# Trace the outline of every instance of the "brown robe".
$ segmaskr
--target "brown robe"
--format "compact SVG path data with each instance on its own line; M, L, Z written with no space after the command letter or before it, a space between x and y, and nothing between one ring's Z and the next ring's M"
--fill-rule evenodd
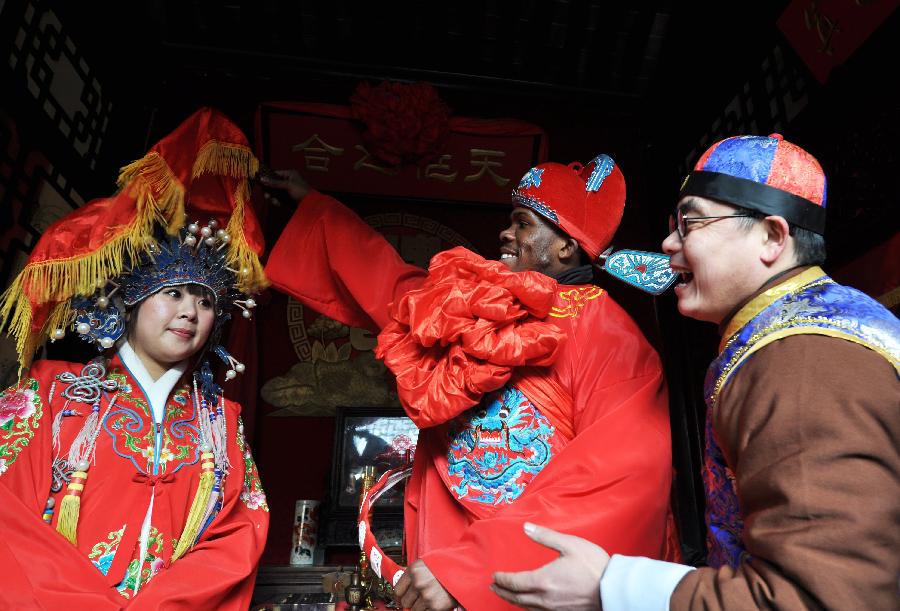
M793 335L763 347L735 373L723 391L713 415L717 439L736 478L736 487L745 524L743 539L751 559L738 567L704 568L688 573L678 584L670 601L670 610L819 609L880 611L900 609L900 450L900 380L893 366L883 357L868 348L844 340L820 335Z

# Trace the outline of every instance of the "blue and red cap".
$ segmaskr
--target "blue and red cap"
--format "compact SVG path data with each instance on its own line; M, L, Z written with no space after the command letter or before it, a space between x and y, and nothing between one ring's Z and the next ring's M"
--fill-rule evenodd
M624 176L610 156L601 154L584 166L577 162L566 165L555 163L544 163L532 168L525 174L512 194L512 204L529 208L574 239L593 260L607 247L619 225L624 211L626 191Z
M821 166L811 154L792 143L785 141L779 133L768 136L736 136L716 142L703 154L682 186L679 197L693 195L717 200L770 215L781 216L790 223L818 234L824 234L825 222L826 178Z

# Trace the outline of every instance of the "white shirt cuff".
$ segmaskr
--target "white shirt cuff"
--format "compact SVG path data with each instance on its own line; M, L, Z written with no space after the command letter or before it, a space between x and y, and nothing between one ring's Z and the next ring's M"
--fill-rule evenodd
M603 611L669 611L669 601L676 586L693 567L641 557L633 557L618 555L613 555L601 579L600 590Z

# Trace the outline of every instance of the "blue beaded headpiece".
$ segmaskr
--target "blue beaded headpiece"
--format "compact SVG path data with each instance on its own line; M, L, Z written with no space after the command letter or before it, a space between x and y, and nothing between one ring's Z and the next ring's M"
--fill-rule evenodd
M202 228L195 222L181 229L178 236L166 236L155 243L119 278L108 283L112 290L103 289L92 299L82 298L72 302L76 314L75 328L84 340L97 344L98 350L112 347L125 331L124 318L112 298L118 293L125 306L131 308L166 287L194 284L207 288L215 298L215 323L205 349L218 355L229 367L225 378L231 379L244 370L244 365L232 357L220 343L221 331L236 306L245 318L251 318L250 311L257 303L236 288L237 277L242 272L227 266L226 255L230 240L230 235L213 220ZM211 399L222 391L213 381L208 361L201 363L201 385L203 394Z
M224 250L228 244L226 231L219 228L215 234L217 224L210 225L201 229L194 223L182 229L179 236L167 236L151 248L131 270L123 275L118 282L125 305L131 307L165 287L189 284L196 284L207 288L215 298L218 313L222 305L228 305L241 295L235 288L236 272L227 267Z

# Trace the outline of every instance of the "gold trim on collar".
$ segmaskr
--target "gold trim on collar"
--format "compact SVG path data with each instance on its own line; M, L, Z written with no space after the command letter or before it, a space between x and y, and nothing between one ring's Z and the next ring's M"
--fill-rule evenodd
M719 351L721 353L729 339L746 324L766 308L785 295L810 284L814 281L826 276L825 271L816 265L790 278L766 290L754 298L739 310L728 323L720 340Z
M731 376L743 362L758 350L774 342L790 336L803 335L816 335L836 338L848 341L872 350L887 360L893 365L899 376L900 374L900 363L887 351L881 347L839 329L833 329L811 326L799 326L779 329L764 336L758 341L747 347L744 351L736 353L716 380L712 393L707 399L716 405L722 390Z
M591 285L569 289L558 292L559 304L552 307L549 316L560 318L576 318L587 303L587 302L598 298L604 293L604 289Z

